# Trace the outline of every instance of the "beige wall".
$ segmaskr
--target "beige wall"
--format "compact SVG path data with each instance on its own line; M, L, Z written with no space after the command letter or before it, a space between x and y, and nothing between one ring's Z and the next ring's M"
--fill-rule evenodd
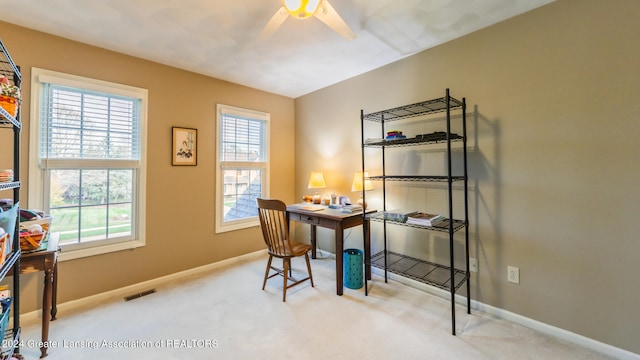
M275 95L70 41L0 22L0 36L15 62L21 66L24 79L23 89L22 173L23 181L28 177L30 67L42 68L145 88L149 90L148 135L147 217L147 245L142 248L64 262L59 265L59 302L65 302L114 289L262 249L264 245L258 228L214 235L215 133L215 111L217 102L271 113L272 128L271 155L274 160L271 169L271 195L289 201L294 199L294 99ZM196 167L171 167L171 126L198 128L198 158ZM39 307L42 290L40 275L22 276L21 312L33 311ZM3 147L0 153L0 167L10 167L12 159L7 152L8 147ZM26 186L21 189L22 206L28 207L27 190ZM0 197L11 197L10 192L2 192Z
M640 2L633 0L560 0L541 8L371 72L296 99L296 152L297 198L308 192L305 180L311 170L324 170L329 188L350 195L350 178L360 166L360 109L370 112L440 96L448 86L455 97L467 97L470 140L470 222L471 256L479 259L480 273L472 275L472 299L640 354L638 339L640 284L637 274L639 193L637 189L640 123L639 119L640 40ZM506 265L520 267L521 285L506 283ZM426 246L410 246L400 238L400 247L410 250L421 247L426 251L412 254L427 258ZM322 234L320 241L331 250L330 233ZM379 192L372 192L372 207L380 207ZM354 231L353 246L360 243Z

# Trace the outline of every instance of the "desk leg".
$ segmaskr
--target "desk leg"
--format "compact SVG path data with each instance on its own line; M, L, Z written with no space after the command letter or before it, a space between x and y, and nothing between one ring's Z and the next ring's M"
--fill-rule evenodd
M310 228L310 238L312 249L312 259L316 259L316 251L317 231L317 226L315 225L311 225Z
M43 294L42 317L42 341L43 345L48 343L48 339L49 325L50 319L49 314L51 309L52 297L52 292L53 270L49 269L44 271L45 277L44 290ZM43 346L39 349L41 350L41 354L40 358L43 358L47 356L47 346Z
M52 282L52 298L51 317L51 321L52 321L56 320L57 310L57 283L58 277L57 260L53 267Z
M337 295L343 295L343 228L341 227L335 230L335 246L336 268L336 277Z

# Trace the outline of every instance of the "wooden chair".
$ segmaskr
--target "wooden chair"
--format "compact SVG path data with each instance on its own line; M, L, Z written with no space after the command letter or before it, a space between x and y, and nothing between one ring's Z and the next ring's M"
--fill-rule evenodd
M264 199L256 198L263 237L266 243L269 256L262 288L263 291L266 285L267 279L279 275L283 276L283 302L286 302L286 290L309 279L313 288L314 286L308 252L312 249L310 245L294 241L290 239L288 224L286 216L286 204L280 200L272 199ZM308 277L300 280L296 280L291 277L291 258L305 256L308 273ZM280 258L283 260L283 269L272 266L273 257ZM269 276L269 274L272 269L277 271ZM288 284L289 277L294 283Z

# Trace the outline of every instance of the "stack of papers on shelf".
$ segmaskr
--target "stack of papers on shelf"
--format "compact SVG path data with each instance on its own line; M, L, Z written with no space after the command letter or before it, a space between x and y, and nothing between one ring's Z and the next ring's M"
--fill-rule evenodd
M395 209L397 210L393 210L385 211L383 213L383 217L386 221L387 220L402 222L406 222L408 216L418 213L417 212L413 210Z
M418 212L408 216L406 223L410 224L426 226L432 226L444 220L443 216L439 214L431 214Z
M363 208L361 207L363 206L351 204L353 205L343 205L341 212L346 213L354 213L363 211Z

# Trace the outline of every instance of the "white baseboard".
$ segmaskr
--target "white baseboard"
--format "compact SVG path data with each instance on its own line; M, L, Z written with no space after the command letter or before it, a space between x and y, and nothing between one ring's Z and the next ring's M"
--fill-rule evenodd
M513 313L472 299L471 304L473 309L541 332L548 335L568 341L617 359L626 360L640 360L640 354L633 353L566 330ZM253 260L265 254L265 249L255 252L228 259L143 282L110 291L63 303L57 305L59 311L63 312L101 301L116 299L138 293L174 280L211 271L226 266ZM449 292L406 278L388 272L388 278L398 282L426 292L433 295L450 300ZM21 314L21 321L28 322L41 320L42 310L38 310L27 313ZM335 259L335 255L326 251L318 250L319 257L324 258L329 257ZM466 305L466 297L455 295L456 303ZM372 268L372 274L384 277L384 272L377 268Z
M158 278L127 286L102 293L63 303L57 305L58 312L63 312L81 307L87 305L95 304L97 302L123 298L130 295L139 293L174 280L189 276L205 273L213 270L247 261L253 260L265 254L267 250L260 250L255 252L228 259L183 271ZM20 315L20 320L26 323L39 321L42 317L42 310L38 310L26 313Z
M640 360L640 355L569 331L499 308L475 300L471 300L471 305L472 309L527 327L548 335L573 343L614 358L624 360ZM447 291L427 285L423 283L388 272L388 278L398 282L415 288L436 296L450 300L450 295ZM465 296L456 295L455 298L456 303L466 305L467 300ZM384 271L377 268L372 268L372 274L384 277Z

